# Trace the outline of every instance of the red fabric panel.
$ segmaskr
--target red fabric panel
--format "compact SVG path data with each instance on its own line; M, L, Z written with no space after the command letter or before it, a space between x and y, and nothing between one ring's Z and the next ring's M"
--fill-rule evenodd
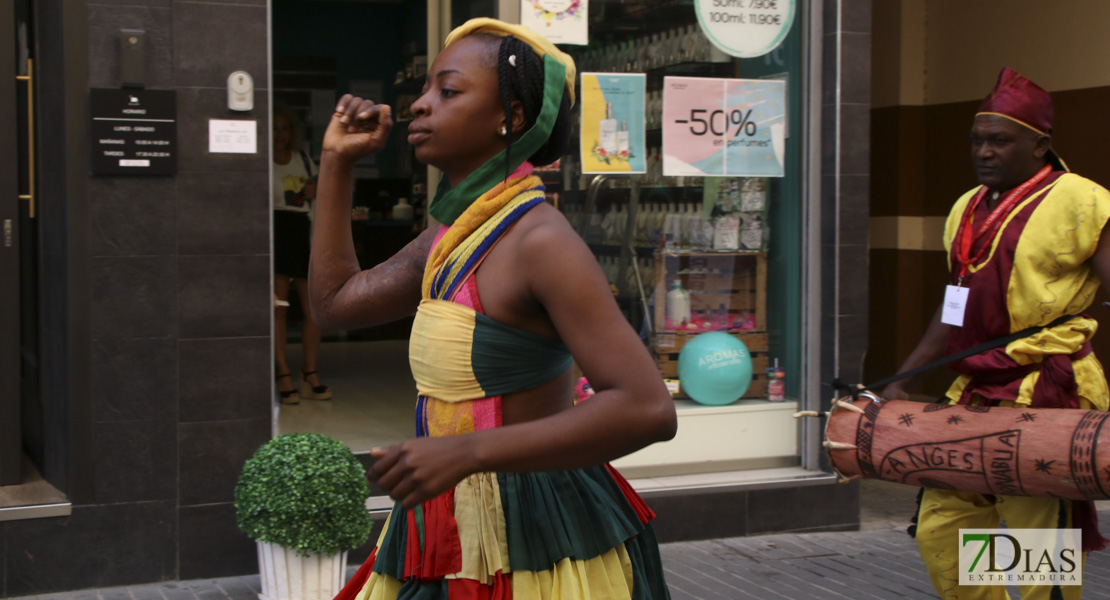
M1032 399L1030 406L1037 408L1079 408L1078 386L1075 378L1072 362L1091 352L1091 344L1087 342L1082 349L1074 355L1047 355L1043 360L1039 379L1034 387Z
M457 579L447 580L448 586L448 597L452 600L512 600L512 591L511 580L509 576L498 572L495 576L492 586L484 585L477 581L468 579Z
M453 501L454 491L453 489L423 504L425 535L425 540L418 577L423 581L437 579L461 571L461 543L458 535L457 524L453 516Z
M652 520L657 516L635 491L623 476L613 467L606 462L606 467L620 488L625 498L633 508L642 523L646 524Z
M406 521L406 551L404 561L404 579L416 578L421 570L422 556L420 533L415 516L415 511L423 509L419 506L417 509L405 511Z
M376 558L377 548L375 547L369 556L351 579L346 584L336 596L334 600L352 600L364 586L370 575Z
M1072 527L1081 529L1081 552L1101 551L1106 548L1108 541L1101 534L1098 527L1097 513L1094 503L1090 501L1072 501Z

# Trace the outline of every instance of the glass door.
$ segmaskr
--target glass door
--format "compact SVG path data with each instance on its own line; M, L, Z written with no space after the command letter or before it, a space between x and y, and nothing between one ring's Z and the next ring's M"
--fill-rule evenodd
M31 0L0 0L0 31L6 31L9 42L0 44L0 122L11 123L14 135L0 137L0 282L0 338L0 435L0 485L22 484L23 442L27 425L37 401L38 348L37 343L37 243L35 213L34 164L34 66L32 55Z

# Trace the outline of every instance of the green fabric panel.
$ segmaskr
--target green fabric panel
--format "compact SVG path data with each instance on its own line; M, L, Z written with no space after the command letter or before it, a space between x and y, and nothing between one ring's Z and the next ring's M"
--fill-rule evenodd
M666 583L656 538L653 530L649 523L637 537L625 543L633 571L633 587L631 600L670 600L669 589Z
M531 389L551 380L571 367L573 359L564 343L535 333L522 330L500 323L481 313L477 313L471 351L471 362L475 378L488 397Z
M406 544L407 516L400 502L397 502L394 507L386 533L381 542L372 571L378 573L390 576L397 580L404 580L404 563L406 551Z
M447 178L442 176L429 211L441 224L450 225L480 196L505 179L506 149L498 153L465 178L457 187L451 188ZM557 60L545 55L543 60L545 73L544 92L541 108L534 125L512 144L512 162L509 168L510 172L519 167L547 141L557 118L565 86L566 67Z
M528 473L497 473L505 517L510 569L545 571L564 558L586 560L601 555L639 534L644 527L603 465L577 470Z
M448 582L445 580L441 580L429 582L422 582L417 579L414 579L403 582L398 592L397 600L448 600Z
M423 505L418 505L413 509L414 519L417 527L420 552L423 553L425 544L425 527L423 511Z

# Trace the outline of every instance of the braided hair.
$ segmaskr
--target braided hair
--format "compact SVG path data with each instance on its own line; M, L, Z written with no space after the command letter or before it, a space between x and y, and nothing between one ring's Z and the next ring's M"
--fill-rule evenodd
M541 109L544 95L545 70L542 59L538 57L529 45L512 35L501 38L496 62L500 97L505 112L507 145L506 152L506 180L512 168L511 152L514 138L512 102L516 100L520 102L523 110L525 132L534 125ZM547 165L559 159L566 151L570 137L570 102L565 90L562 95L558 114L550 135L546 142L527 159L536 166ZM515 67L509 60L514 56Z

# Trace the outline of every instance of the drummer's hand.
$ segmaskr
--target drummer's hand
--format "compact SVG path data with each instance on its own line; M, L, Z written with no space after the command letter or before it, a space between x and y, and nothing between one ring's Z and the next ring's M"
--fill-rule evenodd
M905 391L900 382L896 382L890 384L883 389L880 395L885 400L909 400L909 394Z
M391 108L387 105L376 104L372 101L345 94L338 103L324 135L322 147L323 153L335 155L349 159L353 161L378 151L382 149L392 127Z

